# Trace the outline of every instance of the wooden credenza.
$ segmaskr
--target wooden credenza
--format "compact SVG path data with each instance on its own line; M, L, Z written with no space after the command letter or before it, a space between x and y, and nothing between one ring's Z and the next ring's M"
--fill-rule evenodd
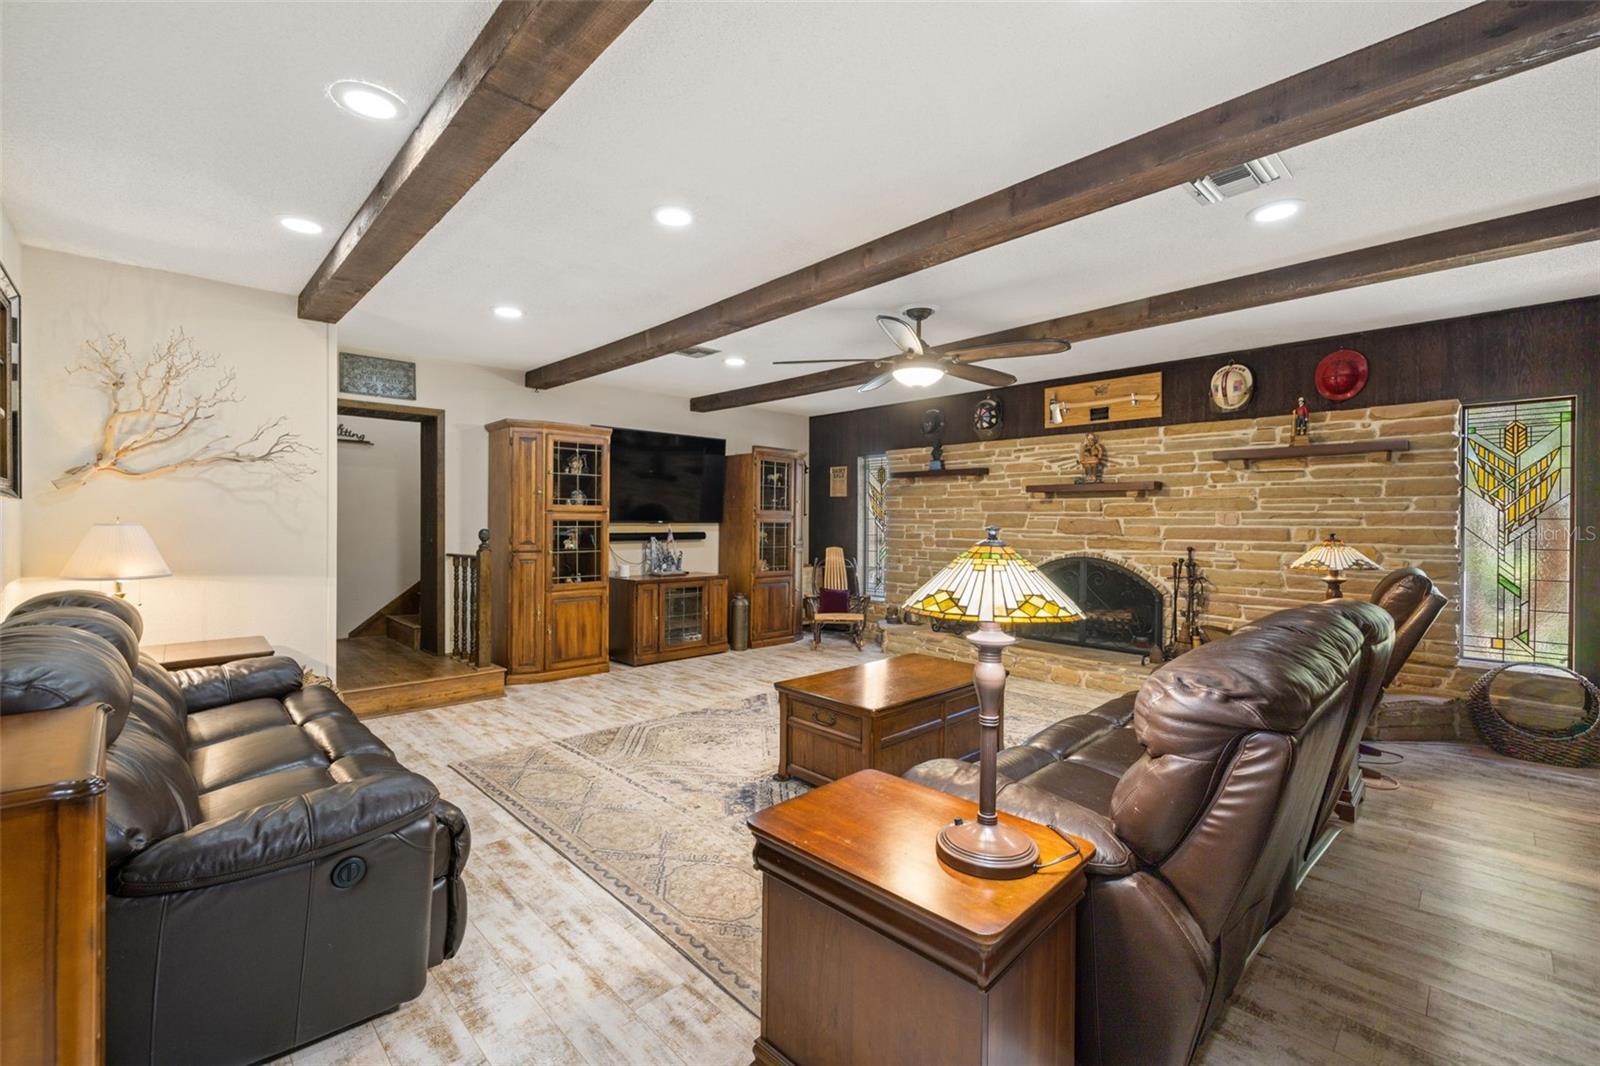
M492 662L505 667L507 684L557 679L608 670L609 471L610 429L507 420L489 424L489 540L496 559L490 582Z
M721 574L684 574L676 575L614 577L610 578L610 658L636 666L727 651L728 580Z
M976 804L893 776L867 769L750 816L756 866L762 871L762 993L760 1035L753 1048L757 1066L832 1066L946 1063L1071 1065L1074 1057L1076 907L1085 889L1083 866L1095 849L1086 841L1075 841L1082 854L1021 879L986 881L942 866L934 850L937 832L956 817L975 818ZM1000 818L1032 837L1045 864L1072 850L1049 828L1001 813Z
M107 710L101 704L0 716L0 1063L93 1064L104 1059L105 901L105 751L107 740Z

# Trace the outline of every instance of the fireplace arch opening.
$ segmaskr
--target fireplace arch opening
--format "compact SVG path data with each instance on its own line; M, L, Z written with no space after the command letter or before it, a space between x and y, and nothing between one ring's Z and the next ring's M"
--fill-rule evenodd
M1164 596L1161 590L1137 572L1104 557L1079 554L1062 557L1040 564L1039 570L1069 596L1085 614L1083 620L1074 623L1015 625L1009 631L1020 638L1056 644L1120 651L1151 658L1158 657L1163 635ZM934 623L937 630L962 633L975 626Z

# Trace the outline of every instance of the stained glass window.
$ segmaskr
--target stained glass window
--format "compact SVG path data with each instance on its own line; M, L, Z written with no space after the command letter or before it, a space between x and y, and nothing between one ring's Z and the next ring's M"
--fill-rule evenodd
M886 580L888 548L887 532L886 489L889 473L887 456L882 455L863 456L859 461L858 484L862 486L860 512L858 516L859 544L858 556L861 568L863 592L870 600L881 602L886 599Z
M1560 399L1470 406L1463 408L1463 575L1461 657L1499 662L1536 662L1570 667L1573 522L1574 400Z

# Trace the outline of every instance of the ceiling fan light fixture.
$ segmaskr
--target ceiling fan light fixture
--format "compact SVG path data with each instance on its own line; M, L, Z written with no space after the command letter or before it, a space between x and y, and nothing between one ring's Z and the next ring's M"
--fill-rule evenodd
M894 379L899 383L907 386L920 388L932 386L944 377L945 372L941 367L919 363L910 363L895 368L892 372Z

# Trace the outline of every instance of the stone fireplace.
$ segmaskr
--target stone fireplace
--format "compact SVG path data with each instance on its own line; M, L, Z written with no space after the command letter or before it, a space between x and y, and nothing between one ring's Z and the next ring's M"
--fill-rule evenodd
M1094 648L1156 658L1164 641L1165 597L1161 590L1134 569L1106 557L1085 553L1055 558L1039 565L1039 571L1064 592L1084 611L1084 620L1074 623L1013 626L1011 632L1019 638L1066 646ZM963 633L976 627L969 625L934 623L938 632Z
M1287 415L1098 431L1110 460L1105 494L1055 495L1029 491L1030 484L1070 480L1081 434L1065 433L947 445L943 457L953 467L985 468L982 476L899 480L893 472L927 467L927 448L889 451L887 603L899 603L990 526L1068 592L1089 615L1081 624L1019 628L1020 641L1005 653L1007 668L1021 675L1121 693L1136 687L1155 666L1140 661L1165 643L1171 564L1193 546L1206 582L1200 622L1215 637L1275 610L1321 600L1325 588L1316 574L1288 568L1305 548L1334 530L1387 570L1415 564L1427 570L1451 601L1409 661L1396 689L1445 696L1465 692L1480 671L1457 660L1461 495L1459 406L1455 400L1316 413L1312 433L1319 443L1402 437L1411 445L1405 452L1266 459L1246 467L1215 459L1217 449L1290 443ZM900 625L885 634L887 650L971 658L968 641L926 625ZM1157 480L1163 487L1138 498L1116 493L1115 483L1125 479ZM1351 575L1345 594L1365 599L1381 574Z

